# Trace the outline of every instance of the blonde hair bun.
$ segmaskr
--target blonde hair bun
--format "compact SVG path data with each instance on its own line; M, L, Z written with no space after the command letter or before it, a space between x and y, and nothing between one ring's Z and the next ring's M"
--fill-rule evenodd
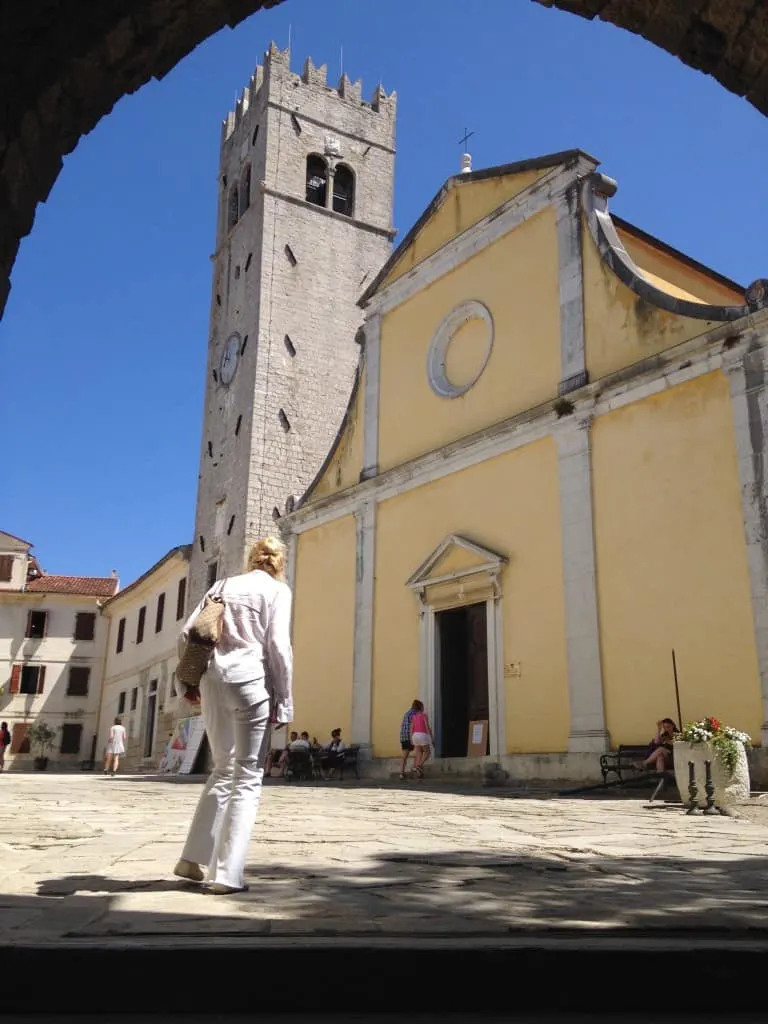
M253 545L248 560L248 571L260 570L266 572L275 578L282 580L284 576L286 557L286 546L278 537L267 537L259 540Z

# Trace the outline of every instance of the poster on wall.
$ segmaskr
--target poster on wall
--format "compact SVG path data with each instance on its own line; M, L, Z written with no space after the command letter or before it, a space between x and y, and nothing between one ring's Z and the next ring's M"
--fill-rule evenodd
M488 726L489 724L487 720L479 720L469 722L467 753L467 757L478 757L487 755L488 739Z
M169 774L190 774L193 768L202 743L205 732L202 716L195 716L178 721L159 764L159 772Z

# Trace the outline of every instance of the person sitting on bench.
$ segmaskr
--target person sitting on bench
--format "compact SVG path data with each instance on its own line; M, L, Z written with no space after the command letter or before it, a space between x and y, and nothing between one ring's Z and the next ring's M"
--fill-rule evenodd
M651 741L645 759L636 766L640 769L663 772L671 769L673 764L673 744L675 735L679 730L673 719L665 718L657 723L657 732Z

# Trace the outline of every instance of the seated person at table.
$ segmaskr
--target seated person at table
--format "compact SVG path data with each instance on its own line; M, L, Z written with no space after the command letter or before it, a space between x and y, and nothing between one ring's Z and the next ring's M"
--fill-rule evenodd
M323 748L323 753L321 759L321 766L325 774L325 778L329 779L333 777L337 766L343 762L345 746L341 737L341 729L334 729L331 734L331 742Z
M281 752L277 763L278 773L278 778L283 776L288 762L289 752L302 750L309 751L309 742L308 733L303 732L300 738L297 732L294 731L290 733L289 742L285 749Z

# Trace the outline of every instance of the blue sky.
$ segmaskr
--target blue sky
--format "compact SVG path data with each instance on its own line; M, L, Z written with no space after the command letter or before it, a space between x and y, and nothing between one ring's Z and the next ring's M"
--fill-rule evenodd
M464 127L477 132L470 144L476 169L578 146L593 155L620 185L610 209L743 284L768 273L768 202L765 188L768 124L750 105L646 42L609 25L589 22L521 0L442 0L440 5L403 0L377 4L349 0L290 0L206 41L165 78L123 99L70 156L16 261L11 295L0 329L0 363L4 385L0 424L6 468L0 501L0 527L31 541L48 572L105 575L117 568L124 586L193 531L201 424L220 124L272 38L285 47L291 26L294 71L309 54L338 78L342 47L344 68L369 97L378 79L399 97L395 223L403 236L448 175L458 172Z

